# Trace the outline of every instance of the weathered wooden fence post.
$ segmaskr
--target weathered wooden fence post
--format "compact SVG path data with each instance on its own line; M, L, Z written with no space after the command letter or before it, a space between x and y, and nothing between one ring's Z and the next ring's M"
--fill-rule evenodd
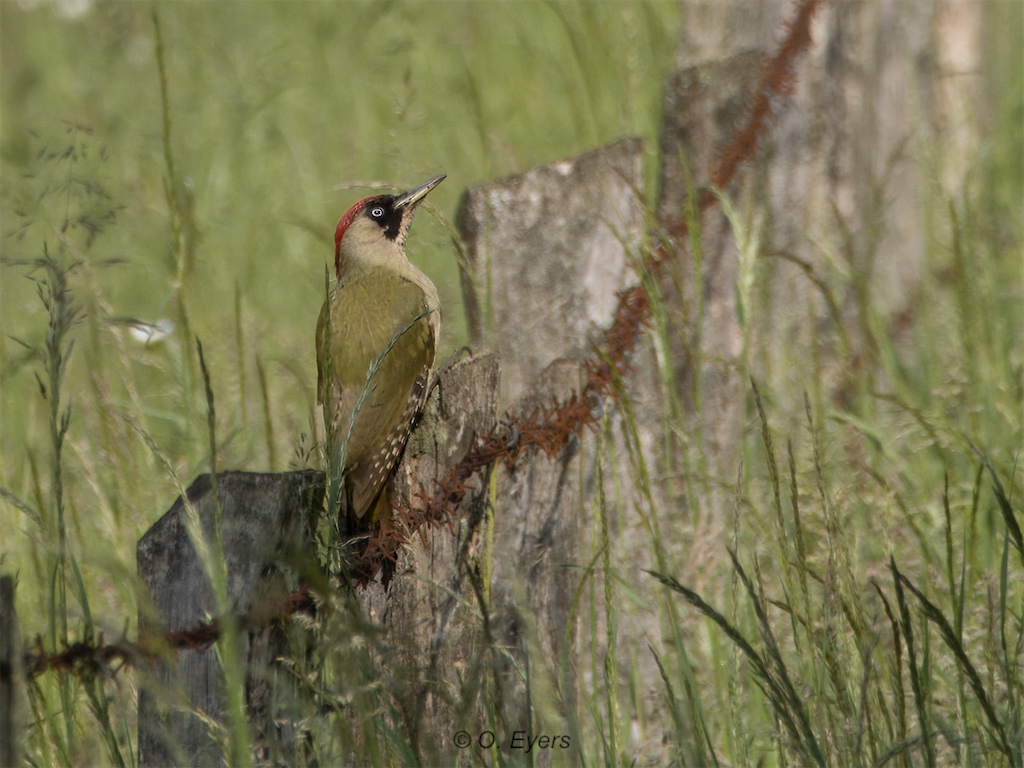
M732 500L728 489L735 478L746 389L750 383L736 373L743 340L736 307L738 267L734 234L720 205L712 206L691 222L691 196L700 195L699 185L708 183L724 145L747 116L765 59L761 52L746 50L731 56L721 56L673 71L666 87L661 143L659 219L670 232L689 221L700 242L700 259L694 258L687 241L677 243L679 254L669 267L676 279L664 281L670 364L690 434L695 436L697 452L705 459L709 472L695 482L704 484L705 514L719 524Z
M277 474L226 472L218 474L215 496L209 475L200 476L159 521L139 540L137 552L138 569L153 604L140 607L140 637L156 641L165 632L194 630L206 621L216 619L216 602L187 525L190 504L201 523L203 536L212 538L218 515L228 582L228 593L235 616L260 611L295 588L296 575L309 565L309 528L323 502L324 476L312 470ZM215 653L209 648L179 649L174 661L159 661L153 675L139 686L139 763L143 766L187 765L194 766L219 765L223 754L209 723L222 722L225 705L224 678ZM286 646L273 625L241 630L248 672L246 688L254 740L276 746L273 706L266 677L268 665Z
M0 579L0 765L4 768L21 765L21 741L24 735L22 727L22 713L25 679L20 647L20 638L14 600L15 590L13 577L3 575Z
M644 218L639 196L643 186L641 140L625 140L500 181L467 190L456 219L467 247L470 270L463 280L471 338L499 351L503 363L502 405L523 416L583 392L585 377L582 364L613 319L620 291L638 280L632 266L642 238ZM575 711L578 639L573 599L587 555L582 549L580 533L588 524L595 483L595 442L574 440L553 460L539 454L523 459L513 474L499 474L494 542L495 558L490 618L516 665L506 667L504 698L507 737L515 730L552 734L572 731L569 719ZM542 765L553 756L543 752L538 758Z

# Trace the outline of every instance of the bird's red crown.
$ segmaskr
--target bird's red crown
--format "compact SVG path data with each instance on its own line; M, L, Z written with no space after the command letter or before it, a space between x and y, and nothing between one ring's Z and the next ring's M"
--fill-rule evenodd
M356 216L372 201L377 197L368 197L352 205L340 219L336 228L335 237L336 252L335 257L336 276L340 279L341 261L341 255L340 250L341 242L345 232L352 223Z

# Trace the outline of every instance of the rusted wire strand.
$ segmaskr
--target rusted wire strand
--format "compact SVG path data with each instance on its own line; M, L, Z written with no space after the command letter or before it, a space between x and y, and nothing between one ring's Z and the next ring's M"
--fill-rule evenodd
M137 666L154 663L156 659L175 655L181 650L205 651L220 638L220 622L215 619L187 630L177 630L155 635L142 630L136 642L123 637L116 642L105 644L101 635L95 643L82 641L73 644L60 652L46 652L37 638L35 651L26 652L23 658L24 668L29 678L51 671L74 673L85 678L113 674L118 666ZM303 585L300 590L262 604L237 618L240 629L244 631L257 631L276 621L283 621L300 614L309 614L315 611L315 596L311 586Z

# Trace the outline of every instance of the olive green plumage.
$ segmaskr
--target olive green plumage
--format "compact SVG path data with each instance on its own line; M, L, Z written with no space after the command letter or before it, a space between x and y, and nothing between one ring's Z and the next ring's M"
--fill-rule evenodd
M323 403L328 429L345 460L345 501L348 517L363 526L373 525L381 514L374 505L399 459L410 431L423 406L427 394L440 326L439 295L430 280L407 260L403 246L416 205L444 176L402 195L371 197L353 206L340 221L336 234L336 285L321 310L316 331L318 374L318 402ZM375 514L362 521L371 508Z

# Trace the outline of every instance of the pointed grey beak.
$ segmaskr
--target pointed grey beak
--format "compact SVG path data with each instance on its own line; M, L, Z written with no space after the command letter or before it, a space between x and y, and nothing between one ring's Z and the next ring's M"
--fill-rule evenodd
M407 208L412 209L433 189L445 179L446 175L442 174L434 178L422 185L399 195L395 199L394 204L395 208Z

